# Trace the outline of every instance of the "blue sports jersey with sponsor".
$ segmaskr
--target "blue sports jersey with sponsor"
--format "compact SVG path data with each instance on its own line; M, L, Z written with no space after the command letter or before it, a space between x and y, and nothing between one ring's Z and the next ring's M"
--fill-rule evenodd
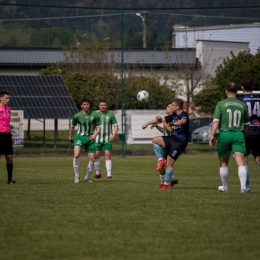
M172 126L171 137L176 141L186 142L188 141L189 127L189 119L188 114L184 111L183 111L177 115L178 114L174 113L171 115L165 116L165 121L168 123L173 122L177 122L182 119L186 119L186 123L180 126Z
M246 94L243 96L239 98L239 99L247 105L249 117L250 119L250 123L246 136L247 137L251 136L252 137L259 137L260 135L260 96L252 93L248 94Z

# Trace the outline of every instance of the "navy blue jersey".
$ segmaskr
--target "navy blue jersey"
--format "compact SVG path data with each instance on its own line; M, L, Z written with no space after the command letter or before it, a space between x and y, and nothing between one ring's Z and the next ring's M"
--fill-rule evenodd
M171 136L175 141L188 142L189 124L189 119L188 114L184 111L183 111L179 114L174 113L171 115L165 116L165 121L168 123L173 122L177 122L182 119L186 119L186 123L184 125L178 126L174 126L172 127Z
M249 137L260 136L260 97L257 95L250 93L252 94L245 94L245 95L241 97L241 101L245 103L247 105L249 117L250 119L250 124L248 130L246 134L246 137Z

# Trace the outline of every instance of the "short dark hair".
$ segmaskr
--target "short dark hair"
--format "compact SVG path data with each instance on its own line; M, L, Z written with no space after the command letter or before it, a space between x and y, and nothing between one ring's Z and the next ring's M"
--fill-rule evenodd
M182 99L178 98L172 101L175 102L177 106L179 106L180 109L184 108L183 107L184 101Z
M99 105L101 103L107 103L105 99L100 99L99 101Z
M173 101L168 101L166 105L166 109L168 106L169 105L173 103Z
M3 97L5 95L11 95L9 93L5 91L1 91L0 93L0 97Z
M252 91L253 89L254 84L252 79L250 78L243 78L241 82L241 86L243 86L244 90L248 91Z
M91 106L91 103L89 99L85 98L82 99L80 104L82 105L83 103L88 102Z
M226 87L226 90L227 92L236 94L237 92L237 86L235 82L230 81L230 82L227 83L225 89Z

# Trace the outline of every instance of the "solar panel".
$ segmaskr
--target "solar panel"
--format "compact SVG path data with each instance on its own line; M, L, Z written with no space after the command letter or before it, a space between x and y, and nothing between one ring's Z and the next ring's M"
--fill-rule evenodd
M13 110L24 110L24 118L37 119L67 119L71 117L78 112L78 110L61 76L18 76L0 75L0 91L6 91L10 93L10 105Z

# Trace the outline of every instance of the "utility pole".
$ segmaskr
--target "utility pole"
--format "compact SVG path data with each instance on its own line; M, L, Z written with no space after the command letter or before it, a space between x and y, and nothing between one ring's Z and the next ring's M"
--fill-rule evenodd
M146 12L144 12L142 16L141 13L136 13L137 16L141 17L142 21L143 31L143 48L147 48L146 40L147 38L147 32L146 17Z

